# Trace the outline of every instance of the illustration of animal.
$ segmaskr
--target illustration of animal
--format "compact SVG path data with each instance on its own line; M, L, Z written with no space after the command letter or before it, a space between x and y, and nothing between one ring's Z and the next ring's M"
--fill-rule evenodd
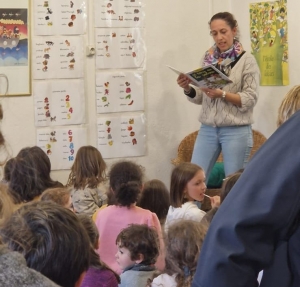
M47 8L47 14L52 14L53 13L51 9L49 8Z
M67 55L67 57L73 57L74 56L74 52L69 52Z
M49 52L51 48L49 47L48 47L44 49L44 52L47 53Z
M47 65L46 67L45 65L42 69L43 72L46 72L48 69Z
M55 136L56 132L57 131L54 131L50 133L51 136Z
M70 46L70 42L67 40L65 40L66 45L69 46Z
M43 58L45 59L49 59L50 57L50 55L48 54L44 54Z
M51 121L56 121L56 116L52 117L50 117L50 121L53 122Z
M74 68L74 64L70 64L69 67L70 70L73 70Z
M54 42L52 41L46 41L46 44L49 46L53 46L54 44Z

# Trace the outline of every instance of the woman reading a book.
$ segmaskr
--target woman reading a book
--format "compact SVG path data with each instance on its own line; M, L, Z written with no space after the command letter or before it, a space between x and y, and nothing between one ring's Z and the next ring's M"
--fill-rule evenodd
M244 167L247 162L253 143L251 124L253 123L253 110L258 98L258 90L260 74L258 66L254 57L249 53L245 51L237 38L237 22L232 14L228 12L222 12L214 15L209 22L210 28L210 33L213 38L215 43L205 54L202 59L201 66L213 65L229 77L232 82L228 84L222 89L198 88L190 85L192 81L185 75L181 73L177 79L178 85L182 88L189 101L196 104L202 105L202 109L199 119L201 126L196 141L191 162L199 165L203 168L208 179L211 171L221 151L223 155L225 172L226 176L235 172Z

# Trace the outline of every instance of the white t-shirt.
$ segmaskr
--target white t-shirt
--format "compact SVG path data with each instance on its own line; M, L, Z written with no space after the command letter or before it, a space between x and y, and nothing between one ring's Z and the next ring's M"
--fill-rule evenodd
M176 282L175 278L177 274L174 274L171 276L167 274L162 274L155 278L154 279L152 283L151 282L151 287L175 287L177 286L177 282Z

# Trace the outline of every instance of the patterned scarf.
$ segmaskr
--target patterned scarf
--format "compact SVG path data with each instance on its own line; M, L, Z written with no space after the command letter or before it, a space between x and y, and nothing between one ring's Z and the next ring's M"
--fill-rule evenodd
M226 71L228 69L224 68L230 64L230 63L234 61L242 54L244 50L241 43L237 40L234 40L233 46L226 51L222 52L221 52L215 43L210 49L206 51L204 58L203 65L206 66L211 64L217 66L225 66L222 68Z

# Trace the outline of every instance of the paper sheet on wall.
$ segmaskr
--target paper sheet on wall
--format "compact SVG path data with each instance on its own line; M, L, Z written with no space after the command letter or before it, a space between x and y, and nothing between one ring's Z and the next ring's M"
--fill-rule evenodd
M34 34L37 35L81 35L86 32L87 4L87 0L50 0L46 1L42 0L34 0L33 3L34 14L33 12L34 20Z
M77 80L38 81L33 82L33 91L35 111L35 126L57 126L62 125L83 124L85 121L85 110L84 87L84 82L82 78Z
M59 37L37 37L33 38L32 47L32 59L33 79L51 79L56 78L60 79L65 78L82 78L84 74L83 47L83 36L63 36Z
M141 156L145 155L146 151L145 119L144 113L139 115L132 115L116 117L110 117L110 116L98 118L97 122L98 130L98 148L104 158L130 157L137 156Z
M99 69L130 68L139 68L143 67L144 62L145 58L145 51L146 49L144 41L144 30L136 28L95 28L96 38L96 68Z
M144 27L145 13L145 1L137 0L120 0L116 1L100 0L94 0L95 22L95 27Z
M87 144L87 132L86 128L78 127L70 127L66 128L45 128L37 129L37 145L45 151L49 158L51 163L51 169L54 170L66 169L70 169L75 159L76 154L79 148Z
M96 89L97 109L97 113L104 113L130 111L139 111L144 110L144 100L143 71L138 71L114 72L96 72Z

